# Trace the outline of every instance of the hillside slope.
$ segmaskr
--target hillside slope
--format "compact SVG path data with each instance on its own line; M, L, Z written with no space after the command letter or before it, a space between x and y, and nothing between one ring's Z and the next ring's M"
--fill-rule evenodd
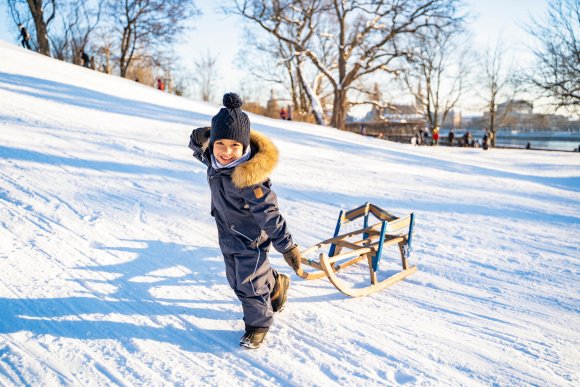
M219 107L165 94L145 86L47 58L0 42L0 385L8 385L396 385L578 385L580 354L579 313L580 157L572 153L417 147L369 138L317 126L250 116L254 128L270 136L280 149L281 162L271 179L295 239L305 247L331 236L339 210L353 208L368 201L397 214L416 213L413 260L420 272L388 289L365 298L351 299L340 294L327 280L304 281L294 275L287 308L278 316L264 347L254 352L237 347L242 332L241 309L227 283L212 217L204 167L194 161L186 143L193 127L207 125ZM270 254L276 269L290 274L279 253ZM380 262L386 272L397 267L394 254Z

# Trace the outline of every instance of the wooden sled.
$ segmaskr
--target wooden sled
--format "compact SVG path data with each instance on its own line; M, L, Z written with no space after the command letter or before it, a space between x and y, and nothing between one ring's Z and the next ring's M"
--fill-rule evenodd
M368 203L349 211L341 211L338 220L333 237L308 248L302 252L303 256L302 266L308 266L316 270L307 272L302 267L297 273L301 278L309 280L327 277L338 290L351 297L359 297L371 294L402 280L417 271L417 266L408 266L411 250L411 246L414 217L413 213L400 218L370 203ZM378 266L384 248L398 244L403 270L380 281L377 277ZM370 285L356 288L339 277L338 273L344 269L362 261L368 264L370 276ZM363 228L338 235L342 226L360 218L364 219ZM320 252L318 260L307 259L307 256L329 247L328 253ZM369 227L369 218L371 214L380 221Z

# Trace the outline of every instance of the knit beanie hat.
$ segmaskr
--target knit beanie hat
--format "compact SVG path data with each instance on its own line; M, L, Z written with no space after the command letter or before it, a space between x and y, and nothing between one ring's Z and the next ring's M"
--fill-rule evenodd
M210 149L213 149L213 145L216 140L225 139L235 140L243 144L245 151L250 144L250 122L248 117L240 108L243 103L239 96L234 93L228 93L223 96L223 103L224 107L212 119L212 127L210 133L210 141L209 143Z

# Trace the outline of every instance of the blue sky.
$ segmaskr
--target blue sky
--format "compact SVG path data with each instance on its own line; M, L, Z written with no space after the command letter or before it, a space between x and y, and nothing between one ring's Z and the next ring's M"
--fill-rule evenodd
M247 82L248 78L244 72L236 67L234 63L237 53L244 45L243 22L239 17L231 16L224 16L219 7L219 2L208 0L196 1L197 5L203 11L203 15L190 23L195 28L191 28L179 38L176 50L181 58L181 64L186 68L192 64L196 57L205 54L208 50L219 58L219 71L221 78L218 89L229 90L239 90L242 84ZM542 18L547 9L548 0L465 0L466 8L473 16L473 21L469 23L473 41L476 46L494 45L500 36L515 59L520 63L530 61L529 52L526 48L529 43L529 37L522 27L529 22L531 17ZM17 44L18 34L7 14L5 3L0 8L0 39Z

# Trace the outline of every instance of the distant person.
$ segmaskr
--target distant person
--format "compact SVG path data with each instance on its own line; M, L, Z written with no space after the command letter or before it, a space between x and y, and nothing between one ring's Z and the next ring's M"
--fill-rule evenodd
M416 136L417 139L416 144L417 146L421 146L422 145L424 140L423 136L423 132L422 130L418 130Z
M162 91L166 90L165 89L165 86L163 82L159 77L157 80L157 88Z
M238 345L252 349L259 348L273 322L275 312L282 310L286 301L290 278L272 268L267 256L271 244L282 254L288 265L298 273L302 273L301 263L302 255L299 248L294 242L286 221L282 215L269 176L275 167L278 159L278 151L270 139L264 135L250 129L251 124L247 114L240 109L243 103L236 93L228 93L223 96L224 107L212 118L211 127L202 127L193 130L190 137L189 148L194 151L192 156L207 166L207 174L211 195L211 213L217 225L219 243L224 259L227 279L242 305L245 332Z
M422 144L427 145L428 145L429 139L430 137L429 130L426 126L422 131Z
M487 129L484 132L484 134L482 140L482 146L483 150L487 150L489 146L489 133Z
M435 127L433 130L433 132L432 145L437 146L439 142L439 127Z
M448 135L449 146L452 147L454 142L455 134L453 129L451 129Z
M360 126L360 134L364 136L366 135L366 128L364 123L361 123Z
M531 143L529 142L527 142L526 149L531 149Z
M286 120L288 117L288 113L285 107L282 107L279 113L280 117L282 120Z
M81 50L81 53L82 65L87 68L90 68L90 58L88 54L83 50Z
M26 48L30 50L32 49L29 42L31 38L29 33L23 24L20 24L19 27L20 32L22 40L21 39L21 44L23 48Z
M466 147L473 147L474 145L473 137L470 131L466 131L466 132L463 137L463 146Z

